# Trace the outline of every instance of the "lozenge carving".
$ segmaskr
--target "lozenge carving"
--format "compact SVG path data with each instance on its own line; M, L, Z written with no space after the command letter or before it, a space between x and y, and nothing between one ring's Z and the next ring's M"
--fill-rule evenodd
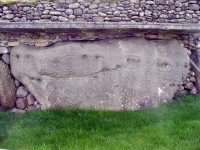
M47 48L38 48L30 46L22 45L13 48L11 52L11 67L12 73L18 80L22 82L41 104L42 108L53 107L75 107L82 108L105 109L109 110L138 109L142 107L155 106L159 103L164 101L171 100L178 88L186 77L189 71L189 51L179 45L179 43L175 40L150 41L140 38L128 37L130 38L121 38L109 39L91 42L92 41L82 42L70 42L58 44Z

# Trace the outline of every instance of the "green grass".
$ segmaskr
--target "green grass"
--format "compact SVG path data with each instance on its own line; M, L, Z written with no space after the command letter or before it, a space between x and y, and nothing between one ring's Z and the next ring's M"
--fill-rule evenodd
M22 115L17 114L13 115L8 112L0 111L0 148L6 148L12 150L200 150L200 96L187 96L185 97L179 98L174 102L170 102L162 105L157 108L150 108L142 110L132 111L122 111L118 112L106 111L83 110L75 109L54 110L36 111L28 112Z

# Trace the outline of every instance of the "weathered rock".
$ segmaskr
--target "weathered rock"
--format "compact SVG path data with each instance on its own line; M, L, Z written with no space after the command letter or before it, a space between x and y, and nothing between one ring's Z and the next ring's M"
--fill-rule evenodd
M29 95L28 93L27 100L28 105L33 105L36 100L34 96L30 93Z
M6 64L10 64L10 55L8 54L3 54L2 59Z
M68 42L64 44L41 49L29 46L21 45L12 49L11 54L11 69L14 76L27 87L30 92L34 94L36 100L40 103L42 108L53 107L75 107L84 108L107 109L113 110L132 109L138 109L142 107L152 106L156 106L158 102L163 102L167 100L171 100L178 88L183 83L182 79L186 78L189 71L189 51L178 44L178 42L174 40L150 41L140 38L120 38L118 39L109 39L93 42Z
M13 108L10 112L14 114L23 114L27 111L19 109L15 108Z
M1 76L0 81L0 108L4 109L8 109L13 107L16 100L15 92L16 90L13 78L11 76L10 70L7 64L6 64L2 61L0 59L0 78Z
M0 47L0 54L5 54L9 52L7 48L5 47Z
M194 85L192 82L190 82L186 84L185 87L185 88L190 90L193 89Z
M16 96L19 97L23 98L27 96L28 94L28 92L26 88L27 87L21 86L17 88ZM20 80L19 79L19 81L20 81Z
M16 102L16 104L17 108L21 109L25 109L27 105L27 99L25 98L18 98Z

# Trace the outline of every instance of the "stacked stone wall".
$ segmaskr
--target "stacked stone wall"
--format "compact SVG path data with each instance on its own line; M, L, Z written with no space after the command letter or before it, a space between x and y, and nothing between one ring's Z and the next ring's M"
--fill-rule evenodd
M53 2L41 1L33 4L23 3L19 3L7 5L0 5L0 21L9 22L134 22L143 22L174 23L199 23L200 19L200 10L199 12L200 5L200 1L196 0L123 0L111 2L102 2L99 0L90 1L88 0L58 0L57 2Z

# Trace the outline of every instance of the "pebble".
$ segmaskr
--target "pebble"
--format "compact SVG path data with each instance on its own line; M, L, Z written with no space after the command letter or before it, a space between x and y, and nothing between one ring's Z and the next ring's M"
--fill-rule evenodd
M28 95L28 91L25 86L19 86L17 89L16 95L19 99L19 97L24 98Z

